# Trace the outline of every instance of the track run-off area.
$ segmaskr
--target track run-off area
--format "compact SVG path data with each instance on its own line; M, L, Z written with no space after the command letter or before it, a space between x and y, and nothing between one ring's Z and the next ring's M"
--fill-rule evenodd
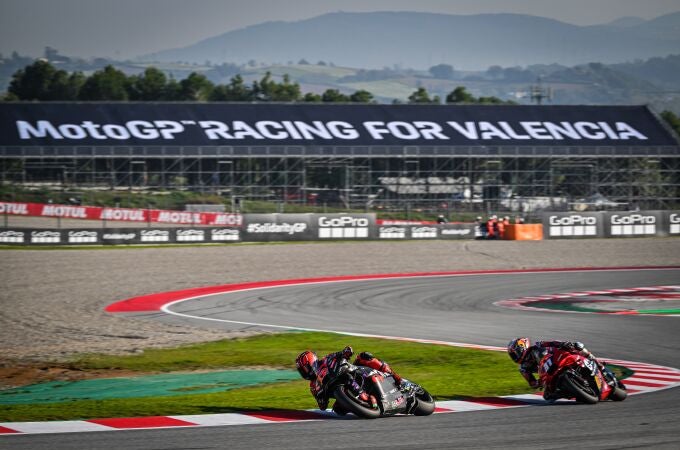
M58 424L1 424L7 436L0 437L0 444L38 443L49 437L63 443L86 442L88 448L116 447L143 448L141 436L168 443L157 448L184 448L181 443L196 442L195 448L212 448L227 439L231 448L250 448L268 445L280 448L312 448L315 435L337 436L356 431L370 431L369 443L406 448L445 448L459 441L464 446L519 448L534 447L560 447L559 439L571 436L575 427L589 447L621 447L625 442L643 446L671 447L680 442L680 434L676 425L680 420L680 389L667 389L680 384L679 329L676 317L617 314L554 314L550 311L518 310L497 304L506 300L577 292L634 289L670 289L680 284L680 267L632 267L412 273L316 278L224 285L161 293L132 298L108 306L108 312L130 316L130 320L145 319L228 331L247 330L308 330L346 333L351 344L351 335L402 339L420 342L499 350L513 337L524 335L537 339L582 340L599 358L631 368L636 373L625 381L634 396L619 405L610 402L589 406L564 401L548 406L538 396L516 396L512 398L482 399L476 402L439 401L440 413L475 411L468 414L437 414L427 418L401 417L374 421L340 420L314 420L334 417L309 411L288 417L254 413L177 417L101 420L63 423L61 431L100 431L109 429L164 428L116 433L71 433L60 435L15 436L22 433L59 433ZM552 435L533 437L530 445L511 430L528 422L553 430ZM516 408L530 404L541 407ZM340 440L330 447L342 447ZM243 425L224 428L217 425ZM120 445L121 439L131 445Z

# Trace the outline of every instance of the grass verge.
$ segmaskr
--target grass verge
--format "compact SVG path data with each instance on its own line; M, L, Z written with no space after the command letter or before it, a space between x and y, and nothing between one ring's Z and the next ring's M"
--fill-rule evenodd
M123 369L142 374L164 372L268 367L294 370L294 359L302 350L311 349L321 355L342 349L346 345L352 345L355 351L368 351L385 360L403 376L422 385L439 400L457 398L516 394L529 392L527 385L505 353L380 339L351 337L332 333L287 332L187 346L171 349L150 349L141 354L127 356L85 355L71 362L71 366L80 370ZM151 397L105 400L82 400L58 403L22 405L2 405L0 399L0 422L86 419L108 417L201 414L280 409L311 409L317 406L309 392L307 382L300 380L230 390L225 392L167 397Z

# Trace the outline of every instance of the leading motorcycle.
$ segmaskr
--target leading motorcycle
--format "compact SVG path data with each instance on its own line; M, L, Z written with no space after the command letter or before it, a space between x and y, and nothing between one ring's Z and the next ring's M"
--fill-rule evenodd
M325 388L331 397L336 399L332 410L341 416L350 412L359 417L370 419L398 414L411 414L419 416L426 416L432 414L435 409L435 402L431 395L422 387L405 379L399 385L391 374L379 371L370 367L353 365L343 358L339 358L336 364L331 364L328 369L328 373L325 378Z
M627 393L625 385L617 379L614 373L606 367L606 362L602 371L596 361L576 353L561 349L557 349L553 352L548 353L543 356L539 365L539 376L542 384L546 390L553 390L559 397L572 398L581 403L594 404L600 401L610 400L615 401L622 401L626 399Z

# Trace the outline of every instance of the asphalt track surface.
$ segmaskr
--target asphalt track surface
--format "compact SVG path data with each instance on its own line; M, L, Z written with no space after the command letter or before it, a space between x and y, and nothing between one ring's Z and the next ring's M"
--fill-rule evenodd
M234 323L230 321L377 334L502 346L513 336L526 335L536 338L580 339L597 355L680 368L680 320L675 317L661 317L567 314L512 310L493 305L494 301L516 297L574 291L680 284L680 269L618 271L548 272L427 278L412 278L317 284L256 290L208 297L175 304L170 309L177 313L214 319L210 321L162 314L143 314L152 319L230 330L262 327ZM570 404L434 415L429 417L399 417L375 420L325 421L184 429L145 430L49 435L8 436L0 440L0 448L25 449L46 448L57 449L254 449L265 448L288 449L366 448L377 449L450 448L669 448L680 449L680 389L676 388L632 397L622 403L607 402L592 406Z

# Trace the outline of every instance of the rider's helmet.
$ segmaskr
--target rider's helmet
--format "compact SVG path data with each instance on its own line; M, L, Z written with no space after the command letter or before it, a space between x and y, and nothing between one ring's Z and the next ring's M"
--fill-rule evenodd
M526 356L529 348L531 344L529 338L524 337L511 340L507 347L508 354L513 361L518 364L522 362Z
M311 380L315 374L316 366L318 359L317 355L313 352L308 350L301 353L296 359L296 366L298 371L302 377L307 380Z

